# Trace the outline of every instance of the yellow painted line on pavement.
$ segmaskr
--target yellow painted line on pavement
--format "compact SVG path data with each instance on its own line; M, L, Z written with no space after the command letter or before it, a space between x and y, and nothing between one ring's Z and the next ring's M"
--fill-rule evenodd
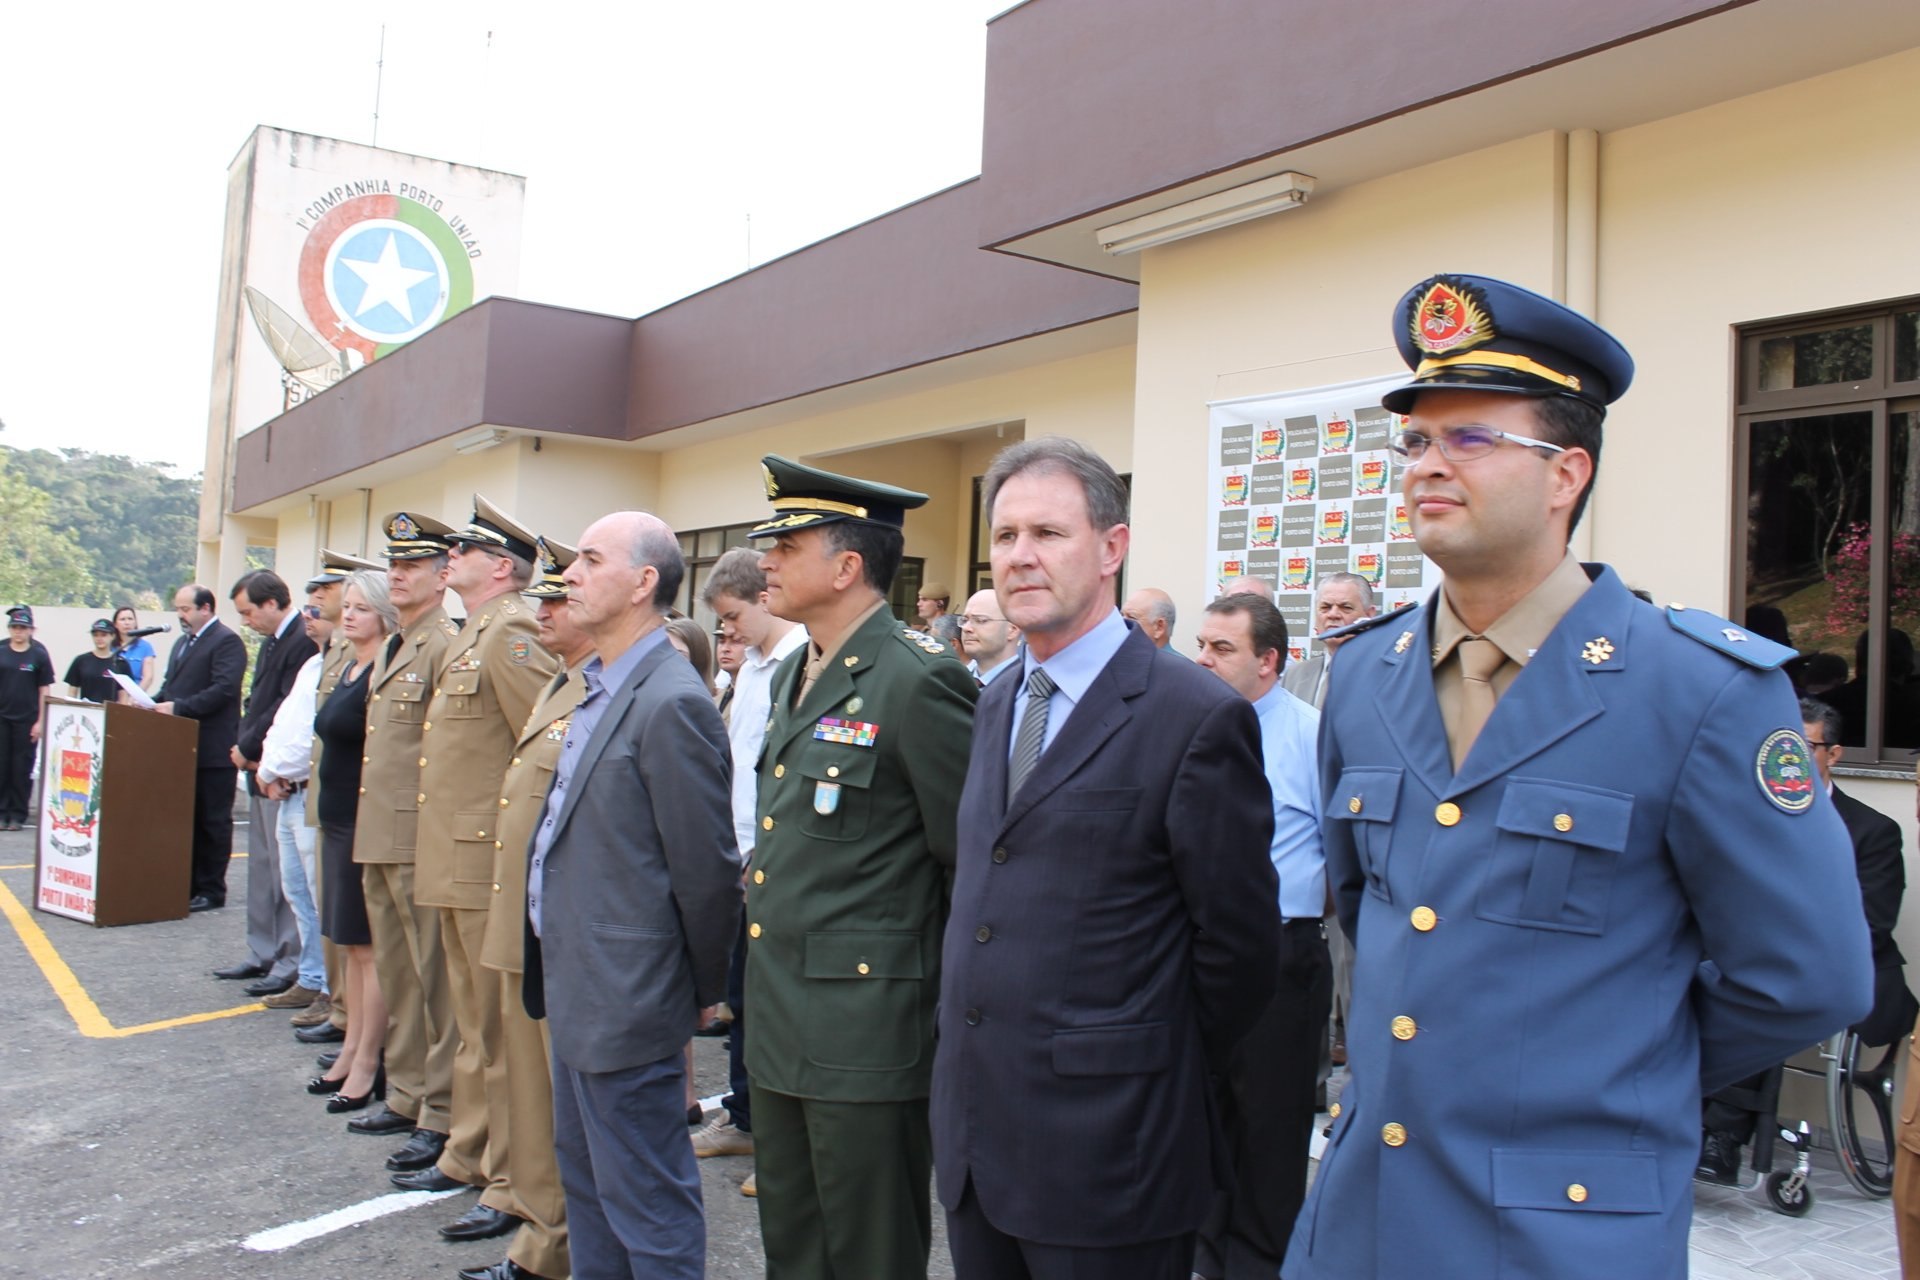
M0 908L83 1035L92 1038L122 1038L145 1033L265 1011L266 1005L259 1003L162 1020L123 1028L113 1026L103 1014L26 907L6 885L0 883Z
M31 863L25 864L17 864L0 866L0 871L5 871L28 870L34 869L35 864Z

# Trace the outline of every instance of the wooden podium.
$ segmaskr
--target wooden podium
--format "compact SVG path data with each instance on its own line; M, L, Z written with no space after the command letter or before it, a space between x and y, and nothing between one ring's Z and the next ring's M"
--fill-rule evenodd
M102 926L180 919L189 913L198 722L135 707L49 698L42 724L39 809L34 904L39 910Z

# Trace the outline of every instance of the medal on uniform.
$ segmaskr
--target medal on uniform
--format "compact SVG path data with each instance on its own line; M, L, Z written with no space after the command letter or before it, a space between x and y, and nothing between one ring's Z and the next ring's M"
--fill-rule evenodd
M840 800L841 784L827 781L820 781L816 783L813 806L817 813L824 816L833 814L837 809Z

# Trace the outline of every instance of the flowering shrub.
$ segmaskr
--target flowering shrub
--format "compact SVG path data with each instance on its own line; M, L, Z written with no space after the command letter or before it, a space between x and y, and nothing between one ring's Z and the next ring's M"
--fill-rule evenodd
M1841 531L1840 543L1831 560L1832 603L1830 613L1816 634L1823 641L1829 638L1847 643L1867 628L1870 591L1871 528L1867 522L1854 522ZM1890 550L1889 573L1889 614L1894 626L1920 615L1920 533L1895 533Z

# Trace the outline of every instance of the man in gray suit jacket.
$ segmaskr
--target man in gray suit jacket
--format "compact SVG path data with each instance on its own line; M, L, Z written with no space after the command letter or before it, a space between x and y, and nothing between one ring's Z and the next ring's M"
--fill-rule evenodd
M686 568L672 531L654 516L622 511L589 526L565 580L572 620L593 639L596 655L582 671L587 695L571 718L546 807L530 848L524 998L529 1014L548 1019L552 1047L556 1142L576 1276L698 1280L704 1273L705 1235L699 1176L685 1124L683 1052L702 1007L722 1001L741 906L740 867L731 818L729 745L725 729L698 674L665 640L665 615Z

